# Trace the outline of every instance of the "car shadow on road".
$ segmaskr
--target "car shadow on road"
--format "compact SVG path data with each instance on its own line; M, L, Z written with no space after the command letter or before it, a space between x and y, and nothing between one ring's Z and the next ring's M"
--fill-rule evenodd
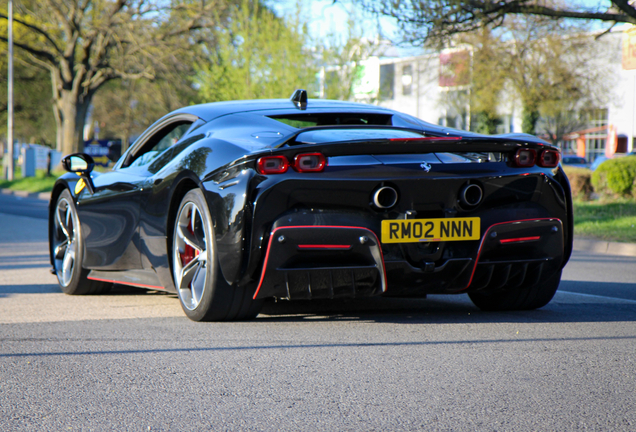
M0 298L5 297L12 295L19 294L40 294L57 293L61 293L60 287L56 284L33 284L31 285L0 285Z
M458 323L511 322L520 323L583 322L603 322L636 321L636 284L620 283L602 283L607 290L621 297L606 297L585 293L597 291L600 283L563 281L554 299L546 306L536 310L524 311L484 312L475 307L466 295L432 295L425 299L384 298L380 297L361 299L298 301L294 302L282 301L278 302L268 301L264 306L257 320L271 321L338 320L388 322L410 324L435 323Z
M412 324L469 323L502 323L601 322L636 321L636 284L562 281L560 288L552 302L540 309L528 311L484 312L475 307L466 295L432 295L424 299L376 297L367 298L301 301L267 301L258 317L250 323L280 322L345 321ZM126 297L133 307L140 296L160 296L178 301L177 294L147 290L121 285L114 285L110 292L101 295L108 297ZM0 298L21 294L33 294L62 293L58 285L52 283L36 285L0 285ZM593 294L599 292L611 293L612 297Z
M52 283L49 284L15 285L0 285L0 298L11 295L22 294L44 294L51 293L64 294L57 283ZM99 296L127 296L131 297L131 302L134 303L134 297L137 297L147 295L160 295L162 296L178 298L176 294L169 293L161 291L147 290L145 289L122 285L115 285L106 293L96 295ZM53 280L56 276L52 276Z

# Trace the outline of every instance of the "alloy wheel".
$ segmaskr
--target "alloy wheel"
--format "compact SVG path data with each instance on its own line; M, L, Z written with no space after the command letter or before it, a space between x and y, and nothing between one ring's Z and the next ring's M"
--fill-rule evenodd
M194 310L200 303L203 297L206 286L208 259L207 236L205 221L201 211L194 202L189 201L182 206L177 217L173 249L173 257L175 281L183 306L189 310Z
M75 220L74 209L67 199L63 197L57 202L54 219L54 245L55 269L60 285L67 287L71 282L76 263L77 249L77 235L75 227Z

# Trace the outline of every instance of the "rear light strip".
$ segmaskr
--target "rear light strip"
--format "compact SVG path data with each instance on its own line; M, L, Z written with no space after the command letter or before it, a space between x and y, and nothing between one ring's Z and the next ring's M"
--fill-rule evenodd
M526 148L519 148L515 153L513 161L515 166L525 168L533 167L535 164L544 168L555 168L559 163L561 158L559 150L548 149L544 149L538 155L536 149Z
M315 152L317 153L302 153L295 156L291 164L285 155L268 156L262 157L257 160L257 171L261 174L279 174L286 173L290 167L296 171L301 173L312 172L322 172L327 165L327 161L324 154Z
M455 141L463 139L460 135L455 137L419 137L397 138L390 138L389 141Z
M297 245L298 250L299 249L325 249L342 250L346 250L351 249L352 245L331 245L319 244L315 244L313 245Z
M502 244L515 243L522 242L535 241L540 239L540 236L534 236L530 237L524 237L518 238L504 239L500 240L501 245Z

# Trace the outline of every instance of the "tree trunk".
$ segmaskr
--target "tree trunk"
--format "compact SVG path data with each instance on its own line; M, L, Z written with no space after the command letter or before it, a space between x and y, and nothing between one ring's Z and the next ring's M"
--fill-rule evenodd
M63 155L84 151L84 147L83 132L89 107L95 91L88 91L75 83L75 85L64 81L61 76L59 71L52 70L51 74L53 89L53 107L56 121L57 131L57 150L61 151Z
M81 98L71 92L63 91L61 100L57 101L55 109L59 116L61 121L61 128L59 129L58 138L61 134L61 147L58 142L58 148L64 155L84 151L84 145L83 132L86 121L86 117L90 103L90 99Z
M522 132L529 134L535 134L536 125L540 117L539 111L535 104L529 103L525 103L523 107L522 120Z

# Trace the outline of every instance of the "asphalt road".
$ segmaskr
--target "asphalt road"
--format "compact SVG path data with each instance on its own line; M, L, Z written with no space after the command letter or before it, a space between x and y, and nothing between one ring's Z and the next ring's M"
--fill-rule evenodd
M21 216L26 216L39 219L48 219L48 201L33 198L10 195L0 193L0 213Z
M433 296L425 300L372 299L355 302L288 303L268 304L255 321L232 323L194 323L185 318L175 296L122 288L104 296L71 297L62 294L49 270L46 242L46 220L14 215L0 207L0 430L141 430L393 430L566 431L583 430L636 431L636 258L576 253L566 268L559 292L549 306L533 312L489 313L479 312L465 296Z

